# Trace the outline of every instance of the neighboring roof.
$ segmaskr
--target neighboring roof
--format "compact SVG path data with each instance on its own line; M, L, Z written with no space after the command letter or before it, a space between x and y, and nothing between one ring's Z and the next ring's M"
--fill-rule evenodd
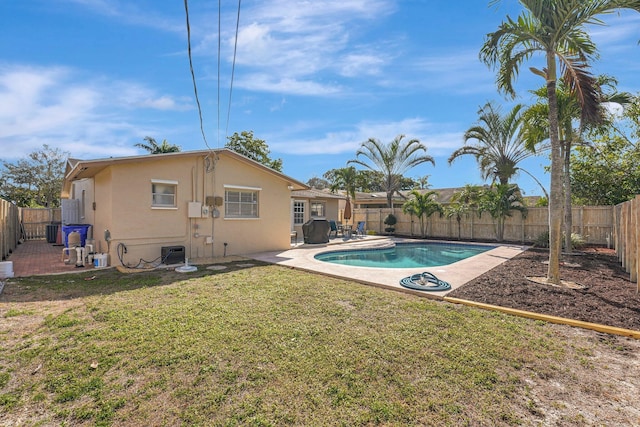
M379 192L369 193L357 192L355 202L359 204L373 204L375 203L386 204L387 200L387 196L385 192ZM434 191L438 194L436 200L440 203L446 204L451 202L451 199L454 194L464 189L464 187L459 187L455 188L431 189L419 189L418 191L423 194L430 191ZM402 203L408 199L410 191L401 191L400 193L406 197L403 197L397 194L397 193L393 195L393 199L394 203Z
M296 190L310 189L307 185L295 179L281 173L249 158L227 148L220 149L189 151L172 153L150 154L135 156L97 159L91 160L68 159L66 167L62 195L68 197L72 181L80 179L93 177L98 173L108 167L118 164L137 163L151 161L157 161L166 158L172 158L213 155L223 155L231 157L257 168L277 177L286 182Z
M323 190L319 190L314 188L303 190L298 190L292 191L292 197L314 199L312 198L335 199L346 199L346 196L339 194Z

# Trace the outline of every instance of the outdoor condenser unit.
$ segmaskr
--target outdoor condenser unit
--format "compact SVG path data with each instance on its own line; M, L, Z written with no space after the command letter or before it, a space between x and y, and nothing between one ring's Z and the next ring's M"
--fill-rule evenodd
M161 260L164 265L183 263L185 262L185 246L167 246L161 248Z

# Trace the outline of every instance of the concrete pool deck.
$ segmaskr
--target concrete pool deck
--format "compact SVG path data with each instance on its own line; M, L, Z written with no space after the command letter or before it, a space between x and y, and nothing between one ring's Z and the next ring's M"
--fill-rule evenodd
M454 263L449 265L423 268L377 268L350 266L335 264L319 261L314 258L316 254L329 251L384 247L396 242L444 242L438 241L408 239L380 236L365 236L357 239L334 239L326 244L301 244L284 251L266 252L252 254L247 257L261 261L341 278L349 279L362 283L414 294L427 297L441 298L457 288L526 250L527 246L508 244L494 244L472 243L476 245L498 246L484 253ZM447 291L416 291L401 286L399 282L402 278L426 271L451 284L451 289ZM463 244L466 242L449 242Z

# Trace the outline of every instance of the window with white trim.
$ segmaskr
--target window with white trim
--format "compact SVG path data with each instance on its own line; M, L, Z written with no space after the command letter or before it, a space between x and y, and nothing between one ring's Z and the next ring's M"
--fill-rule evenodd
M294 201L293 208L294 225L300 225L304 223L304 202L300 201Z
M258 195L259 191L256 189L239 189L227 188L225 191L225 218L258 218Z
M312 202L311 205L310 215L314 218L324 218L325 216L325 203L323 202Z
M178 181L152 180L151 184L152 190L152 207L161 208L177 208L176 198Z

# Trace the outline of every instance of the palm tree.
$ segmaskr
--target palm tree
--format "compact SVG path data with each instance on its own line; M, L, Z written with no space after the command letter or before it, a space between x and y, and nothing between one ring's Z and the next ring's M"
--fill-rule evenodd
M484 191L481 197L479 207L479 213L488 212L494 220L494 227L497 241L502 242L504 235L504 227L506 218L512 216L512 211L517 210L526 215L527 209L524 204L520 191L517 185L503 184L497 184Z
M401 178L405 172L413 167L423 163L428 162L435 166L434 158L425 154L417 154L421 152L426 153L427 149L418 139L412 139L408 141L403 140L406 135L399 135L389 143L385 144L374 138L371 138L364 142L356 153L356 159L347 161L347 164L353 163L363 166L368 169L381 172L384 176L383 186L387 197L387 204L389 208L394 209L392 200L394 193L399 192L402 182ZM370 163L357 158L361 156L368 160Z
M571 252L573 246L571 242L572 226L572 204L570 163L572 146L589 144L583 140L583 131L589 127L611 124L607 117L603 103L612 102L622 104L628 104L632 98L629 94L615 92L615 86L617 82L614 78L607 76L599 76L596 81L599 94L598 116L590 122L585 122L581 116L581 109L577 97L570 90L561 78L556 89L558 109L558 136L561 147L561 153L563 160L564 218L564 247L566 252ZM543 151L549 148L545 143L539 144L548 138L548 107L546 95L546 87L531 92L538 97L539 101L527 109L523 114L525 138L529 147L538 151ZM613 90L606 93L601 92L604 86ZM577 123L577 129L573 127Z
M324 177L330 181L330 191L334 193L338 190L341 189L345 191L347 195L347 203L345 206L345 215L344 219L348 222L351 217L351 200L355 202L358 177L358 171L352 166L343 168L334 169L324 174Z
M507 115L501 115L500 108L489 102L478 111L480 124L473 126L466 131L464 135L465 144L470 140L477 140L477 145L466 145L453 152L447 161L451 164L457 158L464 155L474 155L482 173L482 178L486 180L491 178L493 182L497 181L501 184L507 184L514 175L522 169L517 166L519 162L537 153L527 148L525 139L521 136L522 112L524 107L520 104L516 105Z
M591 24L602 24L598 16L623 8L640 11L640 0L518 0L525 10L515 21L508 17L495 32L489 33L481 49L480 58L491 67L497 66L497 84L500 91L515 97L513 83L522 64L538 53L544 54L545 64L542 69L531 68L531 71L545 79L549 104L549 136L551 148L551 192L549 200L549 224L550 246L547 282L561 285L559 269L561 249L561 236L563 205L563 168L562 155L558 132L558 108L556 92L558 73L562 74L569 88L578 98L583 118L589 119L597 115L597 93L592 76L589 72L589 62L597 56L597 49L584 26Z
M460 202L454 201L453 202L444 207L444 215L448 218L456 217L455 218L457 222L458 234L458 240L461 240L461 223L463 216L468 216L470 210L471 210L470 206Z
M444 215L449 218L454 217L458 224L458 239L461 240L461 221L463 216L468 216L471 211L479 207L480 200L483 194L483 188L480 186L467 184L464 188L454 193L451 198L451 203L444 208Z
M403 204L402 209L404 213L417 216L420 223L421 237L426 237L425 215L427 218L438 211L442 216L443 210L442 205L435 199L439 194L435 191L422 192L418 190L413 190L409 193L410 199Z
M180 152L181 148L177 145L169 144L166 139L159 145L154 138L147 136L143 138L148 143L138 143L134 145L137 147L142 148L149 152L149 154L154 154L169 153Z
M336 169L332 169L323 175L329 182L329 188L332 193L334 193L338 190L344 190L346 193L348 198L355 200L355 195L357 187L358 177L358 172L354 166Z

